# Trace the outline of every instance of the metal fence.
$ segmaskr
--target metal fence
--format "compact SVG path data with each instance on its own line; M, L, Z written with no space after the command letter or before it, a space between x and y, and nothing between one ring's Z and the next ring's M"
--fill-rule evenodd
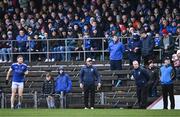
M103 37L98 37L100 38L64 38L58 39L60 38L54 39L48 39L40 40L42 39L35 40L31 40L23 41L19 42L15 40L0 40L0 43L9 43L10 49L9 47L10 51L9 53L5 52L7 53L1 51L0 57L3 59L3 56L8 56L9 54L9 60L14 61L17 55L24 55L26 60L30 62L38 60L37 59L37 57L42 55L43 56L42 58L50 59L54 58L51 56L56 56L55 61L60 61L58 60L66 61L70 61L74 57L73 61L74 60L84 60L88 57L92 56L102 61L107 60L108 60L108 41L111 39ZM127 40L132 37L119 37L125 46L127 45ZM172 38L176 38L174 39L179 40L175 42L178 49L180 46L180 41L179 36L177 36ZM90 41L94 41L94 49L88 48L85 47L88 46L89 42ZM158 58L161 60L162 54L162 50L160 49L154 49L155 52L159 52ZM25 44L25 48L22 48L20 47L22 43ZM31 47L33 43L36 46L33 48ZM76 54L72 56L72 54ZM39 46L39 48L36 47Z

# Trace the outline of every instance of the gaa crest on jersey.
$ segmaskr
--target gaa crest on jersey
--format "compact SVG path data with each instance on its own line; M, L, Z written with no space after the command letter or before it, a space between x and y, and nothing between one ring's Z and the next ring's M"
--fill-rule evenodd
M91 72L93 72L93 68L91 68Z

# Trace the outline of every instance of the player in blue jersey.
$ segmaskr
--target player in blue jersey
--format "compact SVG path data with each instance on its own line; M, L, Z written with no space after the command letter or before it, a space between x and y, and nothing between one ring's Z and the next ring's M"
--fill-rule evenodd
M23 56L19 55L17 58L17 63L13 63L7 73L6 82L7 85L9 81L10 74L12 71L12 85L11 89L12 88L11 102L11 106L12 110L14 108L15 96L17 89L18 91L18 103L17 108L21 108L22 97L23 93L24 85L25 75L29 74L28 73L28 70L27 65L23 63Z

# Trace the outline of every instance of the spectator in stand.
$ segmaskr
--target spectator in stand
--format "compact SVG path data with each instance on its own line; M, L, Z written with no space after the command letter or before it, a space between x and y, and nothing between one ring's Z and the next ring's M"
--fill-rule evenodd
M83 40L84 45L83 43L84 51L92 51L92 47L91 49L92 45L92 42L91 44L92 40L90 39L90 35L88 31L85 31L83 37L84 42ZM91 57L91 52L86 52L86 57L88 57L86 58Z
M159 34L157 33L155 34L154 43L154 48L159 49L161 44L160 41L161 43L161 39Z
M72 58L71 54L72 55L71 51L74 51L76 47L76 40L72 38L77 38L76 35L75 36L72 29L68 29L68 33L67 38L66 40L68 40L64 42L67 42L67 46L65 50L68 52L67 55L67 59L68 61L72 60L71 56Z
M127 49L129 54L128 55L130 63L131 66L133 64L131 63L135 60L137 60L140 64L141 56L141 49L142 43L140 39L140 36L138 34L134 34L133 36L134 37L129 39Z
M157 95L157 86L159 82L159 70L158 69L154 64L153 60L149 60L148 63L147 71L149 74L150 78L148 82L148 91L149 89L148 93L149 91L149 96L152 97L156 97Z
M172 55L173 66L175 70L176 75L176 79L178 79L179 81L180 77L180 50L178 50L177 53Z
M162 30L166 29L168 33L173 36L177 36L179 31L178 30L179 24L180 22L178 0L169 1L157 0L147 1L143 0L135 1L116 0L112 1L106 0L108 1L90 1L84 0L81 4L79 0L69 1L51 1L53 0L48 1L42 0L34 2L33 0L29 1L25 0L16 1L9 1L5 0L0 2L0 18L2 19L0 22L0 34L9 32L7 31L12 31L13 37L17 37L19 31L22 29L29 35L29 27L31 27L33 33L40 33L42 28L44 28L44 32L48 33L49 38L53 31L58 31L60 27L61 29L64 28L68 31L68 27L72 27L76 25L75 27L79 27L79 31L77 31L77 28L71 30L77 34L84 35L84 27L88 28L91 38L93 30L97 30L97 34L103 37L106 33L111 38L114 34L118 34L118 36L126 36L127 32L131 32L132 27L137 32L142 33L145 29L145 33L150 33L152 38L156 33L162 34ZM73 58L69 55L72 53L68 53L68 60ZM123 40L122 43L127 45L127 40ZM43 46L43 50L47 51L46 46ZM62 56L60 60L64 60ZM63 49L67 51L66 47ZM27 50L28 46L24 49ZM45 57L41 59L46 59ZM75 51L70 49L68 50ZM60 55L63 56L63 54Z
M160 69L160 80L162 88L163 102L163 109L168 109L168 95L169 95L171 106L170 105L171 109L172 109L176 108L175 107L174 90L173 80L175 77L175 73L172 66L171 67L171 62L169 61L171 61L169 57L166 57L164 60L164 64Z
M54 93L54 81L51 75L51 73L47 73L46 76L46 78L44 82L43 83L42 91L46 98L47 103L49 110L51 108L55 108L55 104L53 95Z
M2 53L1 51L2 55L1 53L2 57L2 62L7 62L8 61L7 57L7 53L8 49L7 50L8 46L7 36L4 32L4 35L2 32L2 37L1 38L3 42L1 42L1 49Z
M20 30L19 33L19 34L16 38L17 44L16 45L18 53L19 52L26 52L27 50L27 43L28 37L25 33L24 30Z
M174 42L174 38L172 38L172 36L167 33L169 32L165 29L163 29L162 32L163 36L161 40L161 47L163 50L163 57L170 57L171 59L171 57L174 52L174 44L175 46Z
M147 35L144 31L141 36L142 46L141 51L142 59L144 59L144 64L145 66L148 65L148 60L152 59L151 60L153 59L153 54L154 42L151 36Z
M113 41L112 39L109 43L109 49L110 57L109 55L110 63L110 69L113 70L121 70L122 68L122 64L123 54L125 50L124 45L120 42L119 38L115 35L113 37Z

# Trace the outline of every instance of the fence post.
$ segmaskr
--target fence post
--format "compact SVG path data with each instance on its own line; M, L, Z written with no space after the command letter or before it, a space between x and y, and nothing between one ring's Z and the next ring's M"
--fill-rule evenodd
M64 108L64 100L63 99L64 95L63 91L61 91L60 96L60 107L63 108Z
M31 49L30 44L30 40L28 40L29 46L29 62L31 62Z
M16 45L12 43L14 43L15 42L11 40L11 51L10 55L11 53L11 58L9 58L13 63L13 55L14 57L13 51L13 44L14 46Z
M104 42L104 38L102 38L102 61L106 60L105 59L105 53Z
M47 59L49 62L49 42L47 38L46 37L47 45Z
M68 60L67 55L67 39L65 39L65 61L67 61Z
M34 94L34 108L37 109L37 99L38 101L37 96L37 91L35 91Z
M85 39L83 37L83 41L84 51L84 62L86 59L86 54L85 43Z
M3 98L5 98L4 93L2 93L1 98L1 108L4 108L5 103L5 99Z
M101 98L100 96L101 100L101 105L104 105L105 101L105 96L104 92L101 92L101 96L100 94Z

